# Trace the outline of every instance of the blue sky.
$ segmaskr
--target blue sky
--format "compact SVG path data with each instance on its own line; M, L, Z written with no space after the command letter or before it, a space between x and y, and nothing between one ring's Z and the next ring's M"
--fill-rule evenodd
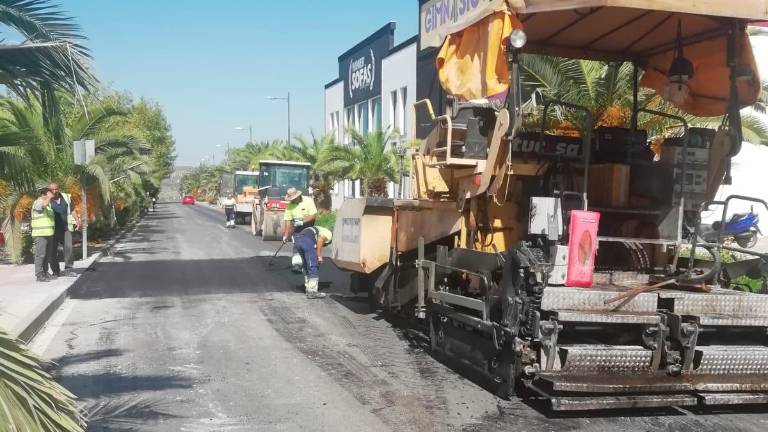
M253 125L254 140L284 138L287 133L285 102L267 101L266 96L282 96L290 90L292 98L292 132L308 134L311 128L321 133L323 126L323 85L338 75L337 56L391 20L397 22L396 44L414 35L418 28L418 0L365 1L339 0L321 1L277 0L270 2L258 0L71 0L63 3L63 8L75 18L90 39L87 44L93 52L95 70L101 80L116 89L129 91L134 97L146 97L161 103L172 126L177 145L178 165L197 165L201 159L214 153L217 161L225 155L223 149L229 141L235 147L248 140L248 133L235 131L235 127Z

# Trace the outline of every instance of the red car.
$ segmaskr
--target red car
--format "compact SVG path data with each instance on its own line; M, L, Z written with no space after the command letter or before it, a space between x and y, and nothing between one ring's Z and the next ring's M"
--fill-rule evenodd
M195 200L194 196L188 195L187 195L182 198L182 204L186 205L188 204L193 205L195 204Z

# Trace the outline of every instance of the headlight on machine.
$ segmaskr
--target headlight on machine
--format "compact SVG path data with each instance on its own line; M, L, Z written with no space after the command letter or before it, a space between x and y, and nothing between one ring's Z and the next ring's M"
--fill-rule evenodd
M525 32L521 29L516 29L512 31L509 37L509 43L513 48L520 49L526 45L527 41L527 36Z

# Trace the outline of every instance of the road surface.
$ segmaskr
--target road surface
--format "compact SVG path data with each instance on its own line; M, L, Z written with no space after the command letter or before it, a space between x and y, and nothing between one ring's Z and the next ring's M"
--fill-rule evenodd
M609 431L768 431L768 413L748 409L702 414L673 409L658 412L628 411L553 416L539 406L495 398L492 393L432 357L422 334L369 310L365 297L348 294L345 275L326 262L321 279L330 298L308 301L299 289L302 277L290 274L287 253L271 268L266 264L279 243L264 243L252 237L245 227L224 230L222 213L204 205L162 204L101 262L79 280L71 296L36 339L34 344L58 364L53 373L80 398L91 413L90 431Z

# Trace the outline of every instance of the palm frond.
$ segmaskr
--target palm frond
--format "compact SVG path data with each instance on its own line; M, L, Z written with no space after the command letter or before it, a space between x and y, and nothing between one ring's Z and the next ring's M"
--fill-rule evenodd
M44 371L42 361L21 344L0 330L0 424L14 430L36 432L77 432L84 431L84 422L74 402L75 397Z

